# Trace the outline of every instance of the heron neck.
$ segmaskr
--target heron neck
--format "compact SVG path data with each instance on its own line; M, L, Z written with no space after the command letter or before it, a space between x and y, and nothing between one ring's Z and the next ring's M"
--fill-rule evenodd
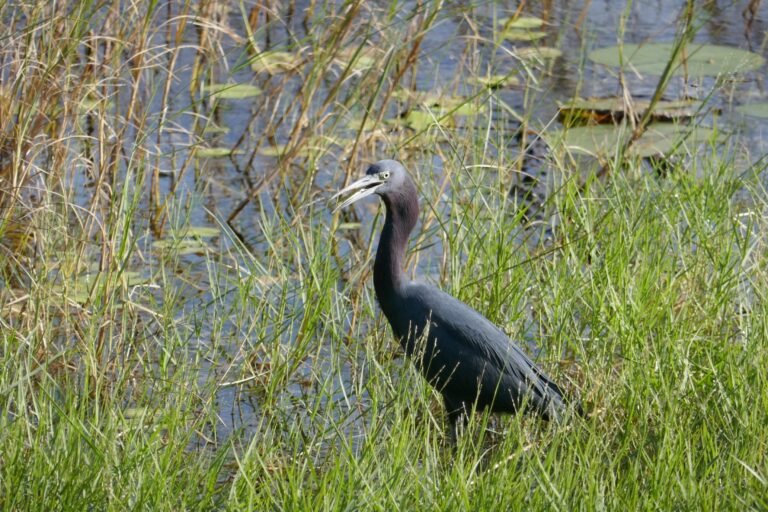
M382 306L385 310L390 298L395 297L406 281L403 266L408 239L418 217L418 204L414 194L414 198L403 198L397 202L385 197L386 213L385 223L380 238L374 265L374 283L377 296Z

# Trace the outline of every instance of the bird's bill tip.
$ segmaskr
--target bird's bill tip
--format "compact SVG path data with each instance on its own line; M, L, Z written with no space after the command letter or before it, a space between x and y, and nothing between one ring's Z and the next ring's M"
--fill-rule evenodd
M334 200L350 192L355 192L351 196L337 205L333 211L334 213L357 201L374 193L383 182L373 175L367 175L344 188L332 196L330 200Z

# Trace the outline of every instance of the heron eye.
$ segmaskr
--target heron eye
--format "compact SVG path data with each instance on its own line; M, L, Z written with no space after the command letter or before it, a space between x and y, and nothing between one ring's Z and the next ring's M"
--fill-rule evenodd
M390 177L390 172L386 171L382 173L381 174L382 179L386 180L387 179Z

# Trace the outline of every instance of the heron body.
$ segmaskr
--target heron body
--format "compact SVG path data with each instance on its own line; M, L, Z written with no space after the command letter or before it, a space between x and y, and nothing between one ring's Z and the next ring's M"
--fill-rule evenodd
M478 312L459 300L431 285L411 281L404 275L403 266L408 239L419 215L417 187L401 164L393 160L384 160L369 166L365 177L339 192L336 196L355 191L338 209L371 194L378 194L386 205L386 216L377 251L374 267L375 292L381 308L403 348L430 384L442 394L451 423L455 426L458 420L474 406L494 412L516 413L523 406L548 420L560 418L566 408L562 391L502 330Z

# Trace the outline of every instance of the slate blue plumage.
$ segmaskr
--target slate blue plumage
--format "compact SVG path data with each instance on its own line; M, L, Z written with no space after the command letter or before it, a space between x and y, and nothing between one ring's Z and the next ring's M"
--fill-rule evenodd
M477 311L450 295L430 285L408 280L403 271L403 262L409 236L418 218L418 194L414 183L402 165L395 160L384 160L371 165L363 178L342 190L335 197L354 191L356 192L336 208L341 208L371 194L380 195L386 207L386 216L374 264L374 286L380 306L407 355L411 358L430 384L442 394L451 423L455 427L460 418L476 404L479 409L489 408L494 412L516 413L523 404L547 420L560 418L566 409L562 391L504 332Z

